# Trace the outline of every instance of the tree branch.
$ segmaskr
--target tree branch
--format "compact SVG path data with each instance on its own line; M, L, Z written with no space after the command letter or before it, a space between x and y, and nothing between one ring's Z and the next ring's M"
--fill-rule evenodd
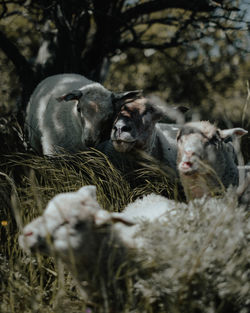
M4 33L0 30L0 47L5 54L12 62L14 64L21 82L28 80L26 79L32 80L34 76L34 73L30 65L26 59L19 51L17 47L8 39Z
M125 41L119 45L119 47L121 50L125 50L129 48L148 49L153 49L157 50L162 49L166 49L171 47L175 47L180 45L180 43L174 42L168 42L157 44L147 41L148 42L136 41L131 40L133 41Z
M0 15L0 19L5 16L5 15L7 11L7 6L5 1L1 1L0 4L2 5L3 11Z
M190 1L182 0L153 0L151 1L142 3L134 7L129 9L122 14L123 19L126 20L130 20L146 14L154 13L155 12L166 9L182 9L190 11L201 12L210 12L215 10L217 6L209 5L208 1L200 0L199 1L195 0L188 0Z

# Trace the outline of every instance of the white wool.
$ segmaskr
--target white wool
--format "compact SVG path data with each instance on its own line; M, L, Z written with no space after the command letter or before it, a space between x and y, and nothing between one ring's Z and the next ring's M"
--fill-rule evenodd
M96 199L96 190L95 186L86 186L81 188L76 192L61 193L52 198L48 203L44 211L43 215L39 217L27 225L25 227L19 241L22 247L26 249L39 246L39 240L46 241L47 237L53 236L53 243L55 248L59 251L68 249L69 244L65 238L70 238L70 245L77 246L77 242L74 242L74 236L70 237L76 231L69 233L79 221L86 220L91 216L92 216L101 209Z
M24 228L24 236L21 236L20 243L24 248L31 248L39 245L38 240L49 236L53 236L53 244L55 249L62 252L67 249L70 241L70 246L75 247L79 244L80 232L79 235L74 227L77 223L94 219L95 225L92 231L105 224L113 221L113 229L127 247L135 247L140 248L143 244L143 238L140 236L136 236L142 222L166 221L166 213L175 214L175 201L163 197L155 194L151 194L143 197L128 205L122 213L110 213L101 209L96 199L96 190L94 186L85 186L76 192L72 192L59 194L50 200L42 216L36 219ZM68 238L69 242L65 239Z
M247 214L243 209L237 206L237 200L231 188L223 199L209 198L196 199L187 204L179 203L154 194L147 195L128 205L122 213L110 213L101 209L96 200L95 186L86 186L76 192L57 195L49 203L43 215L24 227L23 234L19 238L20 245L25 249L35 251L34 247L40 252L61 258L76 279L90 290L92 295L102 291L100 281L105 285L107 292L115 281L115 292L111 292L107 297L113 297L120 292L126 293L124 286L134 287L133 292L137 298L140 294L153 301L160 299L162 305L168 305L166 299L171 295L178 305L178 294L189 295L195 285L190 284L190 280L204 282L198 285L205 297L198 295L191 298L191 304L200 308L205 313L209 304L209 311L214 312L214 300L221 298L222 304L229 299L239 299L244 308L249 306L249 234L250 226ZM124 275L115 280L124 266L133 258L132 268L128 269L128 276ZM137 272L141 265L141 261L145 264L146 274ZM129 275L134 272L134 284L127 284ZM149 275L147 265L154 265L154 271ZM178 310L180 313L189 302L185 302ZM121 287L118 283L119 279L124 279L125 284ZM109 275L105 275L112 269L110 265L115 266L115 270ZM207 294L211 300L211 305L207 301ZM138 253L126 253L134 251L134 247ZM167 306L163 309L168 312ZM134 223L133 227L128 225Z
M169 213L171 215L176 213L175 208L175 200L170 200L162 196L153 193L142 197L142 199L138 199L134 202L129 204L122 213L114 213L113 216L118 216L125 219L130 221L136 225L132 226L127 226L122 223L118 223L114 226L122 240L129 246L137 247L138 248L142 248L144 244L143 236L138 236L137 234L140 228L140 224L143 222L147 222L152 223L156 220L162 222L167 220L167 216L166 213Z
M175 205L175 201L171 200L168 199L162 196L153 193L142 197L142 199L138 199L134 202L127 205L122 213L123 216L128 217L138 222L142 220L146 220L150 222L152 222L157 219L159 219L158 220L163 218L165 213L174 209Z

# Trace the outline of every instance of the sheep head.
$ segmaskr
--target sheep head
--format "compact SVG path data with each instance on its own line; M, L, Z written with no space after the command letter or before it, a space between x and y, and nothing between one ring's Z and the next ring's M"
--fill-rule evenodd
M139 98L141 99L132 100L123 105L120 112L115 120L111 133L111 139L114 147L116 151L121 152L130 152L133 148L140 149L146 149L151 137L153 136L153 132L156 122L163 118L164 114L159 108L151 103L145 98Z
M203 121L201 122L193 122L185 124L179 131L177 135L178 152L177 159L177 164L179 173L185 188L192 189L192 198L200 197L209 192L208 184L209 178L212 177L212 181L218 181L213 185L217 186L219 182L227 188L230 184L237 185L238 181L238 173L236 163L236 155L233 147L231 143L227 142L229 138L235 136L240 137L248 132L241 128L234 128L225 130L221 130L208 122ZM212 183L210 187L214 184Z
M76 254L80 253L88 255L95 245L100 245L100 240L95 240L95 236L101 234L105 235L105 226L108 232L110 227L113 223L120 222L126 225L132 225L132 223L124 218L111 214L99 207L96 196L96 186L86 186L81 188L77 192L63 193L59 194L50 200L43 214L24 227L23 231L19 238L19 242L22 248L31 252L38 251L43 254L50 255L57 255L67 260L70 251Z
M126 99L130 98L131 99L137 98L141 91L130 91L115 93L108 90L98 83L92 83L78 90L73 90L70 92L56 98L60 102L64 101L72 103L74 107L74 113L77 118L79 125L82 129L82 142L88 147L95 146L99 144L99 143L108 139L110 135L111 128L114 118Z

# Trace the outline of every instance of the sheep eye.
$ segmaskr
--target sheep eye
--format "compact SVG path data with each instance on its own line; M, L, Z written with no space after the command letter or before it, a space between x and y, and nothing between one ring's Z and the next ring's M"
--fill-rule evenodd
M219 144L219 140L217 136L215 135L209 140L209 144L214 145L218 146L217 145Z

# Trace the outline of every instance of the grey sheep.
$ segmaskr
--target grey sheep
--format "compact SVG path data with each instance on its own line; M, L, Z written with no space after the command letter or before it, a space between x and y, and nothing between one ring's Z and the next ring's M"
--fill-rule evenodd
M46 155L52 155L66 152L73 153L84 150L90 146L94 146L108 138L114 117L119 110L121 105L121 101L138 95L138 91L133 92L115 93L108 90L100 84L89 80L83 76L76 74L58 74L44 79L36 88L31 96L27 107L26 126L31 147L38 153Z

